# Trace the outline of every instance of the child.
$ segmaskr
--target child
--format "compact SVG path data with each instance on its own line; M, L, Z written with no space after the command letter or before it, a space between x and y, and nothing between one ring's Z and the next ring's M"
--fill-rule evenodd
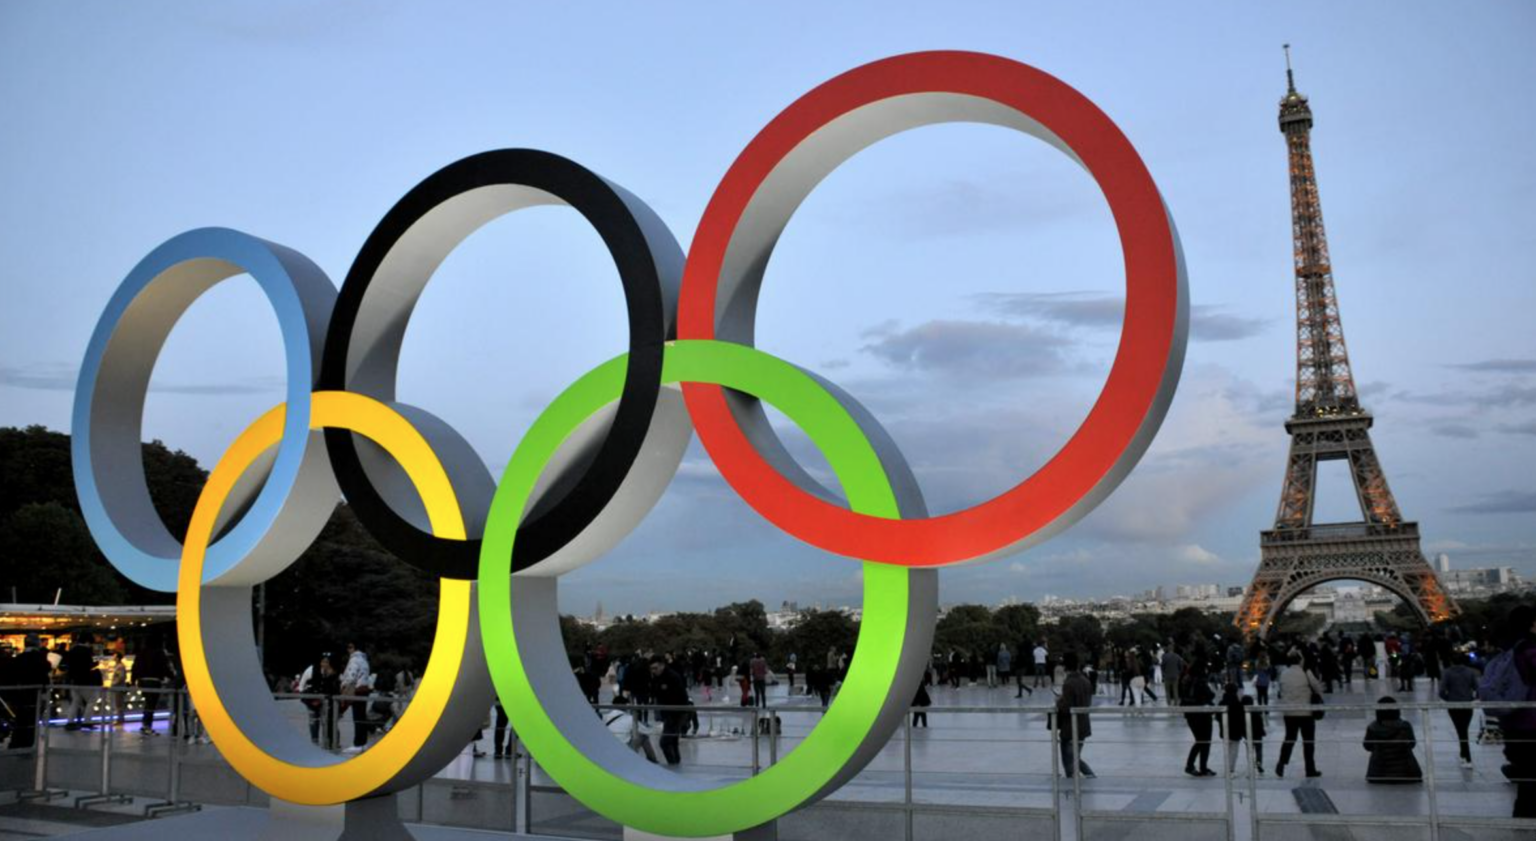
M1228 744L1227 759L1227 768L1229 776L1234 773L1241 743L1246 739L1253 754L1255 772L1263 775L1263 739L1265 732L1262 714L1249 710L1254 704L1254 698L1248 694L1238 698L1236 684L1227 684L1222 702L1228 722L1227 733Z

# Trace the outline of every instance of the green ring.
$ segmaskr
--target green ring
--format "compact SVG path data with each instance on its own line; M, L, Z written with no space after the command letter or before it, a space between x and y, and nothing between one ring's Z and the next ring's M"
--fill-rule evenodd
M507 465L489 512L479 566L479 610L482 634L491 676L519 736L547 773L579 801L610 819L645 832L677 836L723 835L758 826L806 804L846 766L872 729L896 679L901 653L911 632L907 622L910 571L904 567L863 562L864 608L856 649L841 690L822 719L798 747L758 775L717 788L698 791L662 790L636 784L588 758L565 738L548 715L528 678L513 629L510 562L517 525L543 468L562 442L586 419L619 397L623 383L625 356L620 356L590 371L559 396L536 420ZM899 518L895 497L874 450L852 417L808 375L783 361L747 346L717 341L695 340L668 343L662 383L695 382L718 384L752 395L782 411L808 435L830 464L855 512ZM528 657L548 655L530 650Z

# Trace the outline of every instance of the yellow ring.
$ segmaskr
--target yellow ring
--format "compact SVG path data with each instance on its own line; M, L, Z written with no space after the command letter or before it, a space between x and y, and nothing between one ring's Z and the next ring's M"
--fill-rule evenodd
M246 779L272 796L298 804L329 805L369 796L390 783L422 749L442 718L460 671L472 614L472 581L441 579L439 613L432 652L415 696L399 720L380 741L355 758L316 766L297 765L270 755L247 737L221 700L208 667L200 610L204 560L216 517L236 481L262 453L281 441L286 406L280 405L263 415L242 433L217 464L202 491L187 531L179 573L177 608L181 654L188 687L206 729L226 759ZM378 401L352 392L314 392L310 413L310 429L339 428L362 434L384 448L405 470L421 498L434 534L449 539L466 539L461 512L447 474L423 437L403 417ZM315 749L324 760L332 755Z

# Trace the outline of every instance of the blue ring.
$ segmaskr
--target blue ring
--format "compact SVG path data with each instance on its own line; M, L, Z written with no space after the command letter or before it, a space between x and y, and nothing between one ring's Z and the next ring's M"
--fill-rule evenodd
M140 586L166 592L176 591L181 542L153 512L143 478L140 445L144 392L100 396L103 386L140 379L144 387L170 329L201 292L226 278L245 273L255 279L277 316L286 355L286 415L283 434L270 473L248 509L208 550L204 582L218 579L250 555L274 528L299 478L309 443L310 400L335 289L320 269L294 250L227 228L200 228L177 235L154 249L133 268L112 296L93 333L79 374L72 416L72 457L75 486L84 518L103 554L121 573ZM131 356L127 361L111 363L108 351ZM132 459L102 468L99 460ZM123 523L138 532L130 537L118 523ZM128 448L120 456L107 448Z

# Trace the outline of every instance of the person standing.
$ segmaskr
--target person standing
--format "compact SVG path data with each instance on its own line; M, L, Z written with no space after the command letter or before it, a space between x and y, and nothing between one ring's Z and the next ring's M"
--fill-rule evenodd
M1225 657L1226 667L1225 682L1241 687L1244 681L1243 675L1244 650L1240 640L1234 639L1226 648Z
M927 709L931 704L931 698L927 688L932 685L931 672L925 669L913 701L912 727L928 728Z
M795 680L797 669L797 655L791 652L788 656L785 668L788 682L788 694L793 696L795 688Z
M1047 674L1048 651L1043 640L1037 643L1032 653L1034 670L1033 688L1038 688L1042 685L1042 681L1048 681ZM1045 685L1050 686L1049 681Z
M17 688L6 692L4 696L14 712L15 721L8 747L12 749L23 749L32 747L35 741L38 718L39 687L47 686L52 668L38 635L30 634L25 637L23 651L11 661L6 677L8 686Z
M153 719L161 703L164 690L169 688L171 675L170 659L161 636L155 635L143 650L136 655L133 674L143 696L143 708L140 731L144 735L154 735Z
M1451 667L1444 671L1440 681L1439 698L1447 703L1469 703L1476 700L1479 674L1471 668L1469 658L1463 652L1453 655ZM1474 712L1471 708L1453 709L1446 710L1456 731L1459 744L1461 768L1473 768L1470 748L1469 731Z
M754 653L749 664L754 705L758 707L767 707L767 691L768 665L766 659L759 653Z
M1315 748L1316 718L1311 710L1287 710L1284 715L1285 734L1279 758L1275 768L1276 775L1283 777L1285 768L1292 755L1295 742L1299 735L1303 743L1303 753L1306 777L1313 778L1322 776L1315 763ZM1323 687L1317 676L1304 668L1301 650L1291 652L1288 666L1280 677L1279 700L1290 705L1307 705L1320 701Z
M1180 681L1185 671L1186 665L1184 660L1174 649L1171 642L1164 651L1161 658L1161 669L1165 694L1165 701L1167 706L1174 707L1180 706L1182 702L1179 690Z
M1257 705L1267 707L1269 703L1269 691L1273 678L1273 665L1268 650L1260 650L1255 662L1255 672L1254 685Z
M71 687L71 708L65 728L69 730L94 729L90 719L103 680L97 669L91 634L83 634L75 639L62 658L61 665L66 683Z
M683 679L675 670L668 667L664 658L657 656L650 661L651 688L655 704L666 707L684 707L692 704ZM667 710L660 713L663 727L660 744L667 764L673 766L681 763L679 740L688 713L680 710Z
M128 678L127 668L121 651L117 651L112 654L111 660L104 669L108 706L108 717L115 721L116 727L123 727L126 722L127 699L126 695Z
M1063 658L1063 665L1067 670L1055 708L1055 721L1064 775L1069 779L1073 778L1079 769L1085 778L1095 777L1092 770L1081 757L1081 749L1093 732L1088 712L1071 714L1072 709L1091 707L1093 700L1093 689L1087 678L1079 669L1079 659L1076 652L1068 652ZM1042 644L1036 651L1044 649Z
M334 749L338 743L335 731L336 717L329 714L328 705L335 703L335 697L340 691L339 675L334 668L329 653L323 653L318 662L300 681L299 693L320 696L303 700L309 711L309 725L312 741L326 749ZM322 735L322 722L325 730Z
M1504 738L1504 752L1508 765L1505 770L1506 777L1515 782L1517 791L1513 814L1514 818L1536 818L1536 708L1510 709L1498 719ZM1521 686L1513 687L1518 693L1522 689L1524 700L1536 700L1536 607L1521 604L1509 613L1507 634L1512 638L1509 661ZM1480 683L1479 694L1486 703L1494 700L1486 684ZM1491 663L1485 681L1499 671Z
M371 671L367 656L355 643L349 642L347 646L348 660L339 678L340 692L346 699L352 713L354 730L352 747L347 752L359 752L366 746L370 729L368 721L367 699L372 687Z
M1208 768L1213 730L1213 715L1209 712L1189 712L1185 714L1187 725L1193 737L1194 741L1187 755L1184 773L1190 776L1201 777L1215 776L1215 772ZM1182 705L1188 707L1209 707L1215 699L1203 661L1197 658L1191 665L1186 684L1181 690Z
M1006 643L999 643L995 661L995 669L997 682L1005 687L1011 678L1012 668L1012 656Z

